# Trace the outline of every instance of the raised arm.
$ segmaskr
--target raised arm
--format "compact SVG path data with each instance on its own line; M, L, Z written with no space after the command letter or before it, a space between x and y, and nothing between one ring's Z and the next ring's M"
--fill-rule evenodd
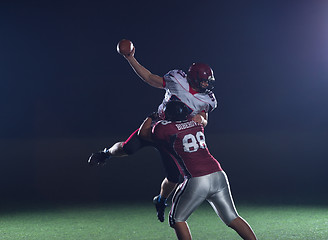
M135 52L135 47L132 52L128 55L126 55L124 56L129 63L132 68L139 77L144 81L150 85L157 88L163 88L163 78L150 72L149 70L144 67L136 60L134 56Z

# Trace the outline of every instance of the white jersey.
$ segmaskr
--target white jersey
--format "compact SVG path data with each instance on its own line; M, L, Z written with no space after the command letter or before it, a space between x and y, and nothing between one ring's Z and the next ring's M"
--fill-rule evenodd
M207 91L204 93L199 93L192 90L187 80L187 75L181 70L172 70L163 76L164 82L164 88L166 91L165 96L162 103L158 109L159 116L162 118L164 117L164 109L167 102L171 100L178 100L182 102L188 106L190 110L190 115L193 116L203 111L207 113L213 111L217 106L217 102L215 97L212 91Z

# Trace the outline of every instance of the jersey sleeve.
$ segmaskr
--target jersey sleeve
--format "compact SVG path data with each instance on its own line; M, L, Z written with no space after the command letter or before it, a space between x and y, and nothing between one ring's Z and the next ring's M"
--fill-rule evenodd
M172 122L164 120L161 120L155 124L152 130L152 140L158 143L166 143L169 141L170 137L174 131L173 126L174 126Z
M158 142L162 142L166 140L166 135L164 130L163 132L163 124L162 126L161 121L160 121L158 122L154 125L154 126L152 130L152 135L153 141Z

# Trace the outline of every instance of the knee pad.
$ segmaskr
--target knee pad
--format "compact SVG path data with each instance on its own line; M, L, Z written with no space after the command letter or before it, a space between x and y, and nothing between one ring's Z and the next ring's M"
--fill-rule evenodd
M173 159L172 159L170 155L163 151L159 150L161 157L162 162L164 167L167 179L171 182L178 183L180 182L182 177L181 178L180 172Z
M166 178L171 182L175 183L179 183L183 181L183 178L180 173L174 172L169 172L168 170Z

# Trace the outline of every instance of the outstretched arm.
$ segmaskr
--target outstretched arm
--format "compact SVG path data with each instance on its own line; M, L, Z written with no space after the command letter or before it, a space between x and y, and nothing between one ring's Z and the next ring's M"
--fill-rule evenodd
M124 56L129 63L132 68L141 79L150 85L157 88L163 88L163 78L150 72L149 70L144 67L136 60L134 56L135 52L135 47L132 52L128 55L126 55Z

